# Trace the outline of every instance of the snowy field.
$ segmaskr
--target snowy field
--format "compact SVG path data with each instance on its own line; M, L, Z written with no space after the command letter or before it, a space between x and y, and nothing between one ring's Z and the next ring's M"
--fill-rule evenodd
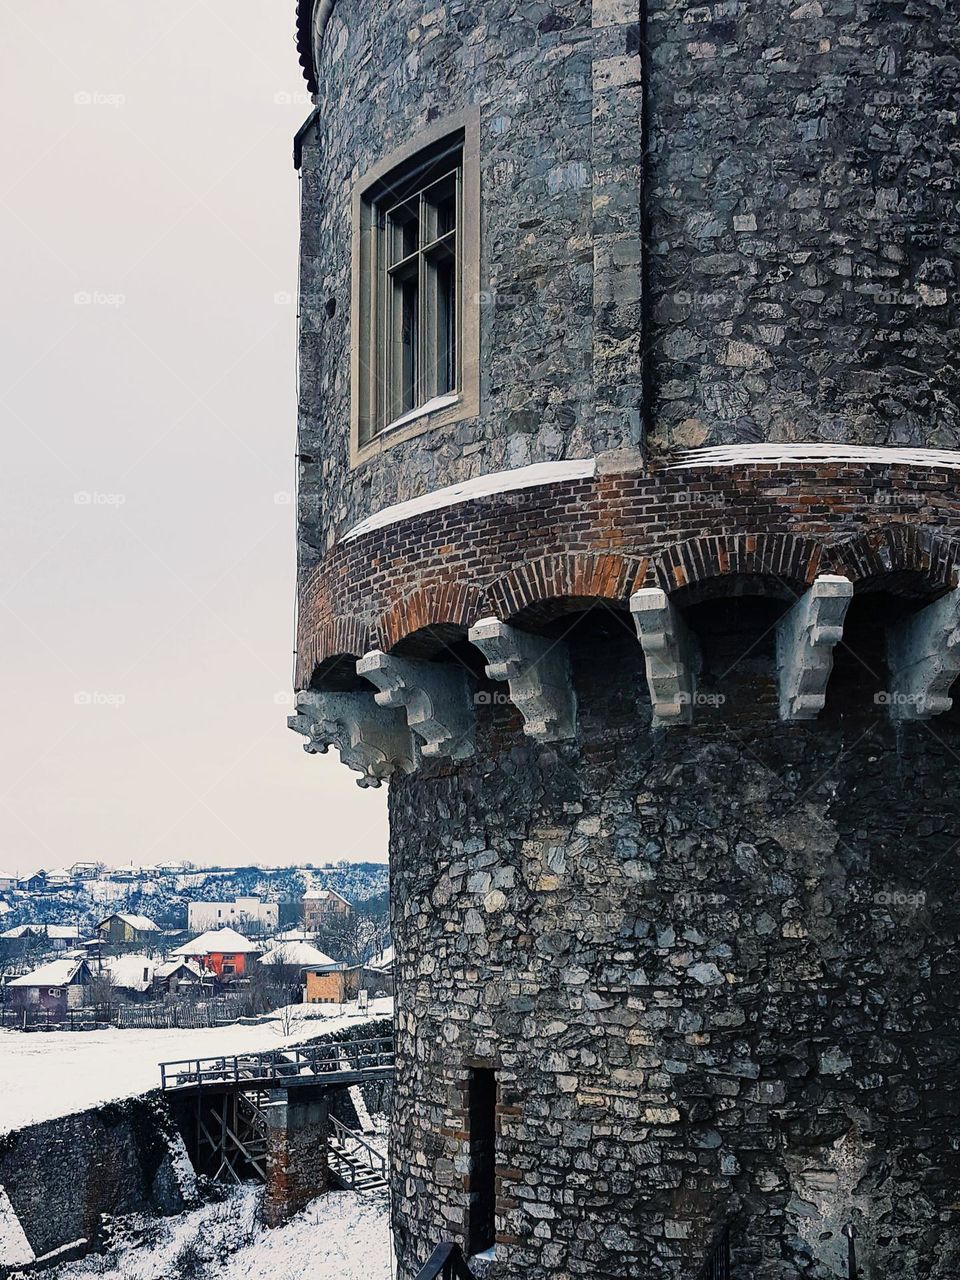
M266 1229L258 1220L259 1187L237 1188L227 1199L170 1219L136 1215L116 1220L114 1246L106 1253L44 1269L44 1280L173 1280L336 1280L391 1280L395 1272L389 1236L388 1209L385 1193L359 1196L351 1192L333 1192L312 1202L304 1211L278 1230Z
M96 1031L26 1033L0 1029L0 1132L93 1107L105 1102L140 1094L160 1086L160 1062L198 1057L227 1055L294 1045L315 1036L392 1015L392 999L373 1000L362 1015L354 1005L295 1005L276 1013L274 1020L250 1026L238 1025L206 1029L124 1030L113 1028Z

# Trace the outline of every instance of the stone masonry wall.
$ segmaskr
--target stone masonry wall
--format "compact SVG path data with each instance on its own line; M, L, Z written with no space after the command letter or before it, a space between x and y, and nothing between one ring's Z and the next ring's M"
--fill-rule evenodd
M37 1257L84 1238L92 1246L100 1241L103 1218L146 1210L173 1215L185 1208L194 1194L193 1175L185 1149L164 1102L155 1095L119 1102L30 1126L0 1136L0 1181Z
M946 0L737 0L705 5L673 5L651 0L648 33L651 63L652 160L649 182L653 243L651 332L656 343L653 451L725 441L820 439L875 445L919 443L955 449L960 443L956 285L960 230L960 173L955 152L956 113L960 104L960 13Z
M958 445L956 260L960 243L960 178L953 140L960 101L960 15L946 0L724 0L701 6L658 0L485 0L484 4L402 0L383 5L337 0L317 53L320 114L303 152L300 434L301 560L308 570L339 535L369 512L455 481L509 467L642 445L652 455L720 441L842 440L867 444ZM481 124L481 408L479 416L392 447L351 471L349 467L351 190L362 173L425 126L470 104L479 107Z
M580 713L577 743L546 747L524 744L516 714L491 685L480 715L479 756L454 768L428 767L391 783L391 850L398 975L398 1065L393 1143L394 1213L402 1277L412 1277L439 1238L463 1238L470 1186L464 1088L470 1064L487 1063L498 1072L498 1276L692 1279L724 1224L732 1223L737 1275L745 1280L827 1280L847 1275L843 1224L856 1224L863 1275L947 1280L960 1263L960 1126L957 907L953 889L958 813L954 789L940 785L954 770L960 743L960 714L895 734L862 684L860 663L839 665L827 710L816 724L785 727L777 721L771 645L762 617L745 629L742 602L734 613L699 617L706 646L703 700L695 727L652 736L637 642L607 609L587 614L569 634Z

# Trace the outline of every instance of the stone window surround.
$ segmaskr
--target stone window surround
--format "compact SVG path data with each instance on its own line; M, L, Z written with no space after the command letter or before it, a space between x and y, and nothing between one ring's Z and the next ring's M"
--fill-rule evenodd
M436 121L377 163L355 183L352 201L351 371L350 465L353 469L379 456L385 449L426 432L477 416L480 408L479 369L480 324L480 181L479 176L480 120L479 108L471 107ZM421 152L459 133L463 133L461 239L461 272L460 383L455 401L443 396L435 408L421 407L362 443L361 381L367 337L359 331L365 273L362 252L362 228L366 192L393 170L409 163Z

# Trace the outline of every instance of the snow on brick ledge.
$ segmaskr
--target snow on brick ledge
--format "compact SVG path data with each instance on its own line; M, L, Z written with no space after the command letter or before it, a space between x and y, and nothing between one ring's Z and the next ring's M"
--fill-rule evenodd
M960 452L919 448L869 447L838 443L791 443L776 444L725 445L686 451L662 465L662 470L676 470L694 467L729 467L747 464L773 464L793 462L858 463L960 469Z

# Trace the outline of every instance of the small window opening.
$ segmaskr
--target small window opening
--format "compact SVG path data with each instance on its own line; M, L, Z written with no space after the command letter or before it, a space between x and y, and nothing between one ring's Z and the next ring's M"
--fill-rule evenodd
M497 1087L495 1071L490 1068L475 1068L470 1071L468 1088L469 1126L469 1207L467 1248L468 1256L480 1253L492 1247L495 1241L496 1173L496 1121Z

